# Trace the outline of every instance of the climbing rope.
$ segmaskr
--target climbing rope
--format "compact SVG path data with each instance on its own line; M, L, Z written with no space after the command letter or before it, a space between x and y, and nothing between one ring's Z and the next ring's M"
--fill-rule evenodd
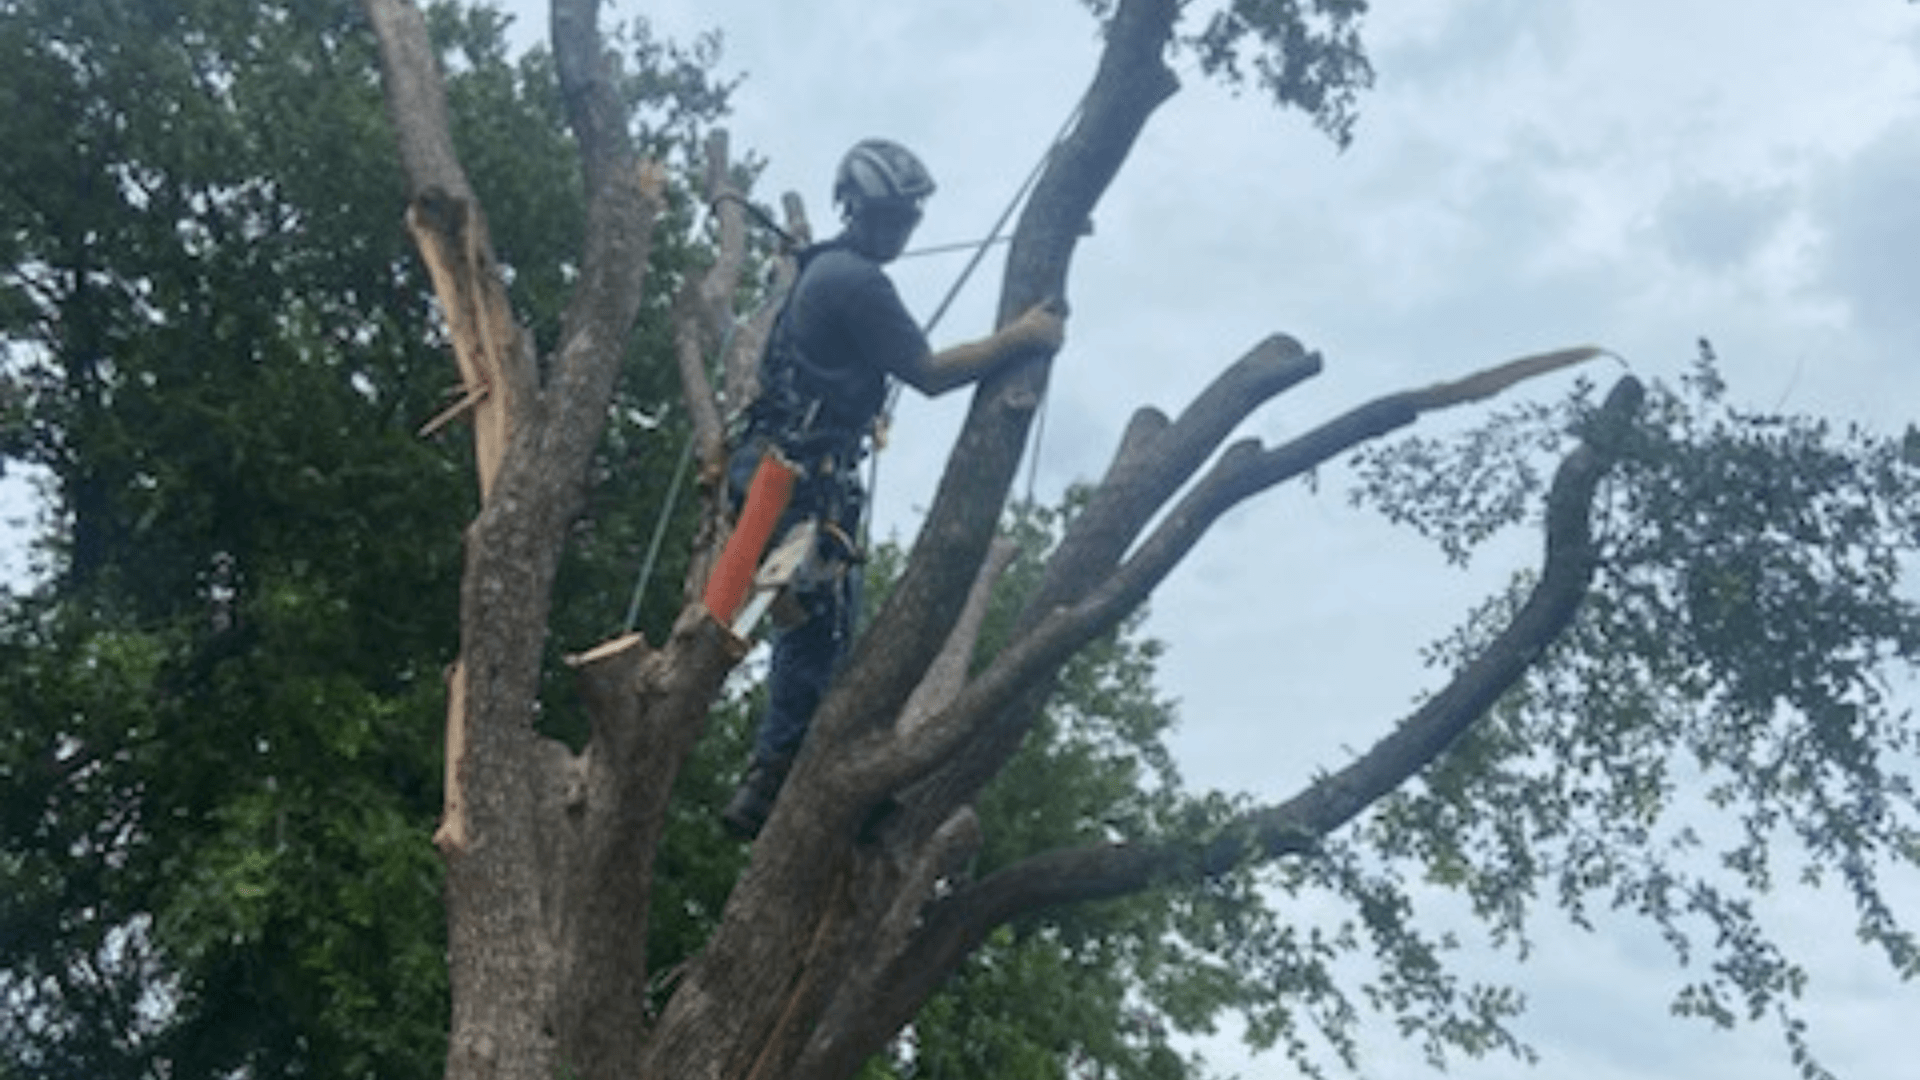
M642 566L631 593L623 624L623 632L630 633L635 629L642 599L652 576L668 525L677 502L678 494L693 457L694 441L691 437L684 443L661 511L656 520Z

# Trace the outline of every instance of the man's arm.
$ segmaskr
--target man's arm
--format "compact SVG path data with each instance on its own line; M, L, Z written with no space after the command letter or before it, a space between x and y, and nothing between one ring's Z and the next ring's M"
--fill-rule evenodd
M923 354L913 362L901 365L894 371L903 381L925 395L937 396L957 387L974 383L1018 357L1057 352L1064 340L1065 315L1062 304L1051 301L1036 305L988 337L950 347L939 352Z

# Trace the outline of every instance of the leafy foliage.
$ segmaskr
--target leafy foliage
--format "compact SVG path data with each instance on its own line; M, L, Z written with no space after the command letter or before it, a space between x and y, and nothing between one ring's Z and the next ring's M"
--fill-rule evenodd
M1677 991L1674 1009L1722 1024L1774 1015L1807 1076L1823 1075L1792 1005L1806 987L1806 975L1769 925L1767 899L1782 888L1836 889L1853 901L1856 934L1906 979L1920 972L1920 944L1887 895L1885 883L1920 867L1920 811L1913 780L1920 744L1910 705L1911 677L1920 653L1920 610L1909 577L1920 542L1920 460L1914 431L1893 439L1812 419L1745 412L1731 405L1706 344L1698 365L1680 389L1655 393L1600 519L1607 546L1598 584L1575 627L1514 693L1418 787L1381 809L1364 837L1387 859L1413 861L1427 881L1464 893L1498 939L1523 948L1535 908L1554 902L1582 927L1607 910L1649 919L1698 977ZM1546 431L1578 426L1589 404L1583 395L1553 413L1503 419L1476 438L1448 446L1418 439L1366 459L1364 494L1459 552L1516 516L1514 494L1535 480L1519 463ZM1444 664L1471 648L1506 601L1497 601L1434 654Z

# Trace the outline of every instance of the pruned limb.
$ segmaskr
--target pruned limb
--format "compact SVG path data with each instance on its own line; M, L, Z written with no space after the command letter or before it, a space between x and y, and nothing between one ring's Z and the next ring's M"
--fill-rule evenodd
M708 706L738 659L726 630L690 611L677 622L667 642L656 651L637 633L613 640L574 658L582 700L592 724L592 736L579 773L579 795L564 807L569 839L559 885L572 902L556 936L566 994L558 1004L557 1026L563 1045L583 1059L602 1063L595 1075L640 1076L641 1042L633 1036L650 1022L648 931L651 916L655 867L668 817L667 806L680 770L705 727Z
M1137 417L1085 509L1075 518L1047 566L1041 584L1022 615L1021 626L1030 626L1039 614L1079 596L1110 572L1144 527L1256 408L1322 370L1322 358L1289 336L1277 334L1264 339L1215 379L1170 425Z
M1350 765L1317 780L1286 802L1248 813L1211 840L1109 844L1042 854L1015 864L953 894L925 912L913 947L893 958L881 980L889 995L869 1000L873 1031L892 1031L907 1020L944 977L993 928L1021 915L1057 906L1131 894L1155 885L1193 883L1218 875L1247 860L1310 854L1321 840L1432 763L1517 682L1570 623L1588 589L1597 558L1590 530L1590 509L1598 485L1615 460L1644 394L1639 382L1628 377L1617 384L1587 430L1584 441L1562 462L1548 495L1544 568L1527 598L1503 630L1455 674L1450 683Z
M898 726L909 734L935 713L950 703L964 683L986 615L993 588L1018 552L1018 546L1006 538L997 538L991 546L960 616L941 652L930 666L927 674L906 704Z
M1035 591L1015 623L1016 637L1031 628L1045 613L1078 600L1109 575L1146 525L1255 409L1322 370L1322 358L1284 334L1268 336L1219 375L1174 421L1155 409L1141 409L1128 426L1107 472L1048 560ZM995 712L988 728L945 761L909 800L911 818L902 822L910 831L924 834L958 806L969 803L1013 754L1053 691L1050 677L1028 687L1012 707Z

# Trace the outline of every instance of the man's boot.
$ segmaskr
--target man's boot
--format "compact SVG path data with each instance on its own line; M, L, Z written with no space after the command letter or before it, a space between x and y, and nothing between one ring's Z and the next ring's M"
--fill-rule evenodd
M792 763L791 755L763 761L756 759L750 766L745 778L722 813L722 821L729 831L742 838L751 839L757 836L769 816Z

